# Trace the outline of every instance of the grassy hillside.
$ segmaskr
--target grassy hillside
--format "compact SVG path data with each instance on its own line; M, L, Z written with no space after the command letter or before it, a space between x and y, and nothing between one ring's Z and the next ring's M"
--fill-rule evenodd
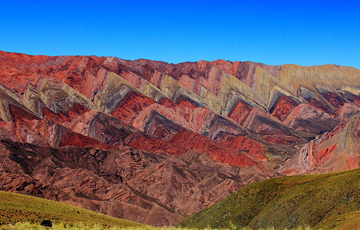
M54 223L59 223L67 225L81 224L86 225L93 225L95 224L99 226L110 227L132 227L147 228L148 226L142 224L108 216L84 209L68 205L61 203L35 197L0 191L0 225L9 224L14 224L17 222L39 223L43 220L50 220Z
M102 228L104 227L98 225L86 226L82 224L76 224L72 226L61 224L54 224L50 229L56 230L68 229L69 230L123 230L140 230L144 228L134 227L120 227ZM37 224L25 223L18 223L14 225L11 225L1 226L1 230L30 230L28 229L35 230L44 230L49 229L45 227ZM175 228L169 227L163 227L159 228L150 226L150 227L145 229L156 230L199 230L197 229ZM306 228L298 227L300 228L292 229L283 229L286 230L311 230L310 228ZM245 229L236 229L239 230L252 230L248 228L243 228ZM268 229L260 229L263 230L275 230L274 228L270 228ZM203 229L206 230L213 230L211 229Z
M352 212L344 214L330 218L323 222L318 225L318 229L326 229L343 230L356 229L360 229L360 211L355 211L357 212Z
M178 226L202 228L208 227L219 228L229 228L233 226L240 227L249 227L254 229L271 227L282 228L293 228L298 226L323 227L323 229L329 229L337 227L341 229L344 224L354 224L348 227L357 225L360 221L360 213L355 211L360 210L360 169L327 174L285 177L258 182L248 185L237 192L227 197L223 201L187 218L180 223ZM341 218L338 222L336 218Z

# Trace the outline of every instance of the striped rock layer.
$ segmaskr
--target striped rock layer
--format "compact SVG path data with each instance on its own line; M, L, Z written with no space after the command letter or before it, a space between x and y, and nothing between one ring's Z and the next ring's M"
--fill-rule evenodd
M141 59L132 61L111 57L81 56L34 56L0 51L0 152L5 160L0 165L0 190L19 191L73 204L111 215L158 226L175 224L183 218L221 200L227 195L251 182L282 175L325 172L354 168L360 166L360 156L357 145L359 137L360 70L350 67L331 65L305 67L296 65L272 66L254 62L204 61L175 64Z

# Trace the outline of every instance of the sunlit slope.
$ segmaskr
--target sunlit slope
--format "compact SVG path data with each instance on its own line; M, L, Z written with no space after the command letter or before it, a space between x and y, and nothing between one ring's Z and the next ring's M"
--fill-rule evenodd
M258 182L249 185L241 189L237 192L227 197L223 201L187 218L179 224L182 226L202 228L209 227L219 228L230 227L234 225L238 227L243 227L247 226L254 229L270 227L283 228L287 227L292 228L300 226L320 227L322 222L324 226L330 227L330 222L324 222L331 218L335 218L342 214L348 213L359 210L360 206L360 169L327 174L300 176L285 177ZM354 226L360 218L353 214L352 218ZM340 223L338 227L342 227Z
M82 223L88 225L96 224L108 227L142 227L146 229L147 225L112 217L101 214L95 212L61 203L35 197L0 191L0 225L5 224L13 224L17 222L33 222L38 223L45 219L50 220L55 223L60 222L72 224L77 223Z
M316 227L319 229L328 229L341 230L356 229L360 229L360 211L354 211L356 212L352 212L330 218L324 221Z

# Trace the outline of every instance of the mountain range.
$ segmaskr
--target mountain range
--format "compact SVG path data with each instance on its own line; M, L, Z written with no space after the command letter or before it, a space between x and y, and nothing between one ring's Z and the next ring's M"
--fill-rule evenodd
M0 51L0 178L0 190L18 192L62 202L121 218L157 226L176 224L188 216L211 206L250 183L280 176L323 173L357 168L360 164L359 142L360 134L360 70L351 67L332 65L313 66L283 65L274 66L251 62L209 61L189 62L174 64L142 59L131 61L113 57L79 56L35 56Z

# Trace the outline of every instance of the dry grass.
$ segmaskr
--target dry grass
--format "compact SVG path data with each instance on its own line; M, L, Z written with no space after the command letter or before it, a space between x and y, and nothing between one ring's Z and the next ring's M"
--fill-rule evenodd
M104 229L111 230L140 230L144 229L149 230L199 230L197 229L174 228L168 227L170 228L158 228L149 226L143 227L105 227L101 225L87 225L83 223L78 223L70 225L66 223L57 223L52 226L51 229L56 230L66 229L73 230L106 230ZM38 224L24 223L20 223L20 222L13 225L5 225L0 228L0 229L5 230L45 230L50 229L45 227ZM304 228L300 227L296 229L290 229L293 230L312 230L309 228ZM264 230L276 230L273 228L268 228L266 229L261 229ZM241 228L243 229L238 229L241 230L252 230L248 228ZM206 228L203 230L214 230L212 229Z
M333 219L345 214L360 210L360 169L346 171L327 174L285 177L267 180L251 184L241 189L237 192L229 196L219 203L189 217L180 223L180 227L201 228L207 227L218 228L238 228L249 227L254 229L263 228L274 226L278 229L291 228L299 226L309 226L315 228L332 229L334 226L339 228L351 220L353 226L360 222L360 212L357 212L351 216L345 216L337 220ZM324 225L325 221L329 224Z
M16 224L19 222L28 222L31 224L38 224L44 220L50 220L54 223L62 224L68 226L80 223L86 224L86 226L95 225L103 226L104 228L115 227L138 227L145 228L146 225L130 221L112 217L101 214L88 210L68 205L61 203L35 197L0 191L0 225Z

